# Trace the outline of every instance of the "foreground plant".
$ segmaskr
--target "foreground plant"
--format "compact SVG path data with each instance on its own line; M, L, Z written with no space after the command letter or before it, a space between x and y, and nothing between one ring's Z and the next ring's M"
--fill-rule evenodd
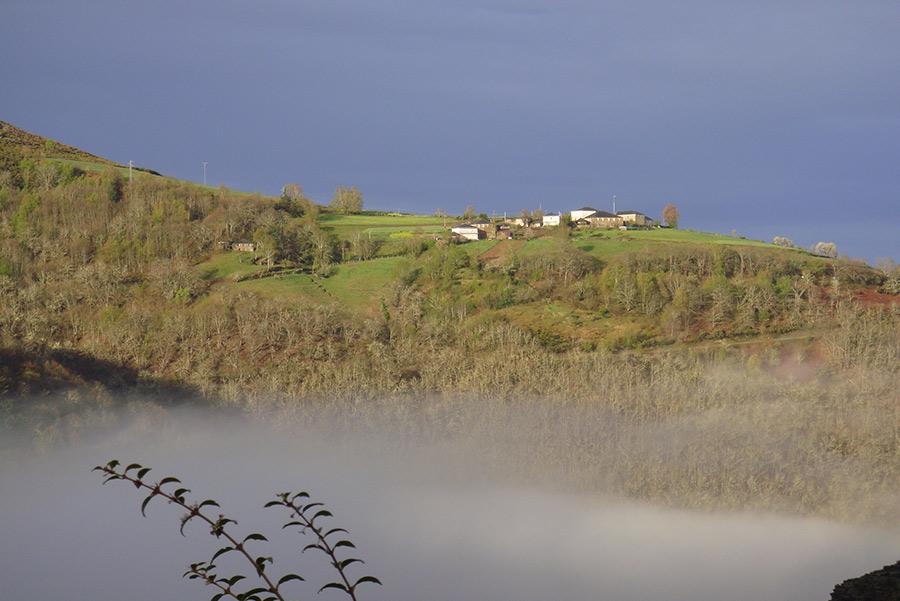
M148 505L154 498L159 497L181 507L187 512L181 519L180 531L183 536L185 527L191 520L198 519L208 525L212 536L228 543L217 550L209 561L193 563L183 577L198 580L219 590L209 601L231 598L240 601L286 601L290 598L283 590L288 583L306 580L297 573L287 573L276 579L272 569L274 559L250 549L269 540L261 533L252 533L241 538L232 531L238 522L220 513L215 518L203 512L204 508L220 508L219 503L211 498L196 503L188 501L189 489L182 487L180 479L169 476L153 482L146 479L151 469L136 463L129 464L119 471L120 461L112 460L104 466L97 466L92 470L101 472L105 477L103 484L116 480L126 481L150 493L142 502L141 511L145 517ZM363 563L362 559L340 556L340 549L356 549L355 545L345 537L348 533L347 529L327 527L322 521L333 516L321 502L312 502L307 491L280 493L264 507L283 507L288 511L290 520L281 528L298 527L300 533L313 539L302 551L316 550L325 555L340 579L321 586L318 592L328 589L341 590L354 601L358 601L357 588L364 583L382 584L374 576L349 577L348 568L355 563ZM228 553L236 553L244 557L251 567L250 577L241 574L221 575L214 562Z

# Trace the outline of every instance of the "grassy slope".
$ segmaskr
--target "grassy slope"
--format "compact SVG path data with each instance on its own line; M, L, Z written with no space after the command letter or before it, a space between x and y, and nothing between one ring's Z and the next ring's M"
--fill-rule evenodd
M291 275L240 282L230 281L235 276L245 275L263 268L249 262L247 254L231 252L216 254L198 267L205 278L215 282L217 286L257 292L267 296L291 300L301 298L318 302L338 302L352 309L366 311L377 307L388 283L395 277L400 258L387 256L396 252L404 239L414 236L444 232L455 220L427 215L368 213L352 215L324 212L319 217L320 226L345 241L358 233L364 233L381 242L380 257L369 261L341 264L333 276L323 279L305 275ZM810 261L821 260L801 251L789 251L764 242L689 230L658 229L645 231L593 230L575 231L573 238L576 248L604 261L623 253L666 248L671 245L722 245L767 248L777 252L794 252ZM129 168L103 158L20 129L0 120L0 146L13 147L28 156L69 164L88 172L97 172L114 166L125 176ZM503 311L512 320L535 327L565 331L574 337L592 338L601 331L608 333L611 327L600 317L583 315L578 311L563 305L545 305L539 308L527 304ZM466 244L462 248L471 256L490 261L502 260L514 254L522 257L552 252L561 244L552 235L526 241L502 241L484 240ZM627 324L618 323L613 327L630 329Z
M344 263L338 266L334 274L326 279L304 274L296 274L268 277L260 279L242 281L237 283L226 280L220 282L221 287L254 292L273 298L279 298L287 301L302 300L323 303L336 302L348 308L365 313L377 308L386 291L388 285L395 276L398 264L404 260L400 257L375 258L368 261ZM220 259L237 253L229 253L212 259L203 265L208 269L221 268L217 273L238 273L240 269L229 271L235 264L234 258Z
M348 239L358 232L368 234L377 239L387 239L393 234L437 232L444 230L444 223L451 224L452 220L426 215L417 215L399 214L391 215L366 213L354 215L347 215L335 213L322 213L319 217L319 222L322 228L335 234L341 239Z
M82 150L18 128L4 121L0 121L0 147L16 150L24 156L39 158L54 158L65 159L107 166L117 164L109 160L89 153Z

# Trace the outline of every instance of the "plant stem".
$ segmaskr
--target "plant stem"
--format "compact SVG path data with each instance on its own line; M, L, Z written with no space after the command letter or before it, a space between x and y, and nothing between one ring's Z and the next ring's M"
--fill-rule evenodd
M295 516L303 522L304 526L312 530L316 537L331 560L334 567L339 574L344 584L349 595L353 601L357 601L355 590L351 585L335 554L335 550L323 535L320 528L314 525L306 516L300 507L294 504L294 502L285 500L286 505L291 509Z
M216 522L200 512L197 506L191 506L180 499L163 491L159 485L149 485L124 473L120 473L111 468L105 467L104 471L111 475L115 475L134 484L138 489L143 488L165 498L188 511L190 515L198 517L209 524L211 528L216 529ZM254 559L244 548L243 544L239 542L223 528L219 528L221 535L225 537L234 547L238 551L243 554L257 572L258 577L264 581L270 591L280 601L285 601L278 588L264 572L264 564L259 566Z

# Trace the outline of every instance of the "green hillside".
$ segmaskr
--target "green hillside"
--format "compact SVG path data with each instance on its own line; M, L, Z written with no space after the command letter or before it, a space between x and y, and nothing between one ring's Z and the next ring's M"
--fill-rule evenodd
M123 363L141 372L180 379L196 356L186 352L185 339L212 355L203 382L226 381L227 349L256 349L244 360L262 371L279 359L269 353L285 341L287 356L307 356L300 339L318 349L310 361L343 361L378 347L406 339L412 363L438 361L435 355L472 344L467 338L511 329L552 353L610 351L790 336L813 335L836 327L835 313L847 303L896 312L897 275L842 259L828 259L758 241L686 230L513 229L513 239L452 244L448 229L458 219L373 211L344 213L313 203L297 186L289 197L273 197L202 186L140 171L129 184L120 165L2 123L0 179L0 329L3 346L68 348ZM295 330L309 327L320 333L307 340ZM242 242L251 252L234 250Z

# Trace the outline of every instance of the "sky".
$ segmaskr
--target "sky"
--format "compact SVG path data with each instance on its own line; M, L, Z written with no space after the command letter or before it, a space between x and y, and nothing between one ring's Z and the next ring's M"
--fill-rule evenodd
M336 185L357 185L369 208L460 213L468 203L487 213L519 212L524 207L563 212L586 205L601 209L636 209L656 217L668 201L680 207L683 227L768 239L781 234L804 246L832 240L843 254L869 260L900 256L900 7L896 0L635 1L523 0L244 1L0 0L0 119L121 162L131 161L172 176L200 181L205 160L210 183L275 194L285 182L298 182L313 199L327 203Z

